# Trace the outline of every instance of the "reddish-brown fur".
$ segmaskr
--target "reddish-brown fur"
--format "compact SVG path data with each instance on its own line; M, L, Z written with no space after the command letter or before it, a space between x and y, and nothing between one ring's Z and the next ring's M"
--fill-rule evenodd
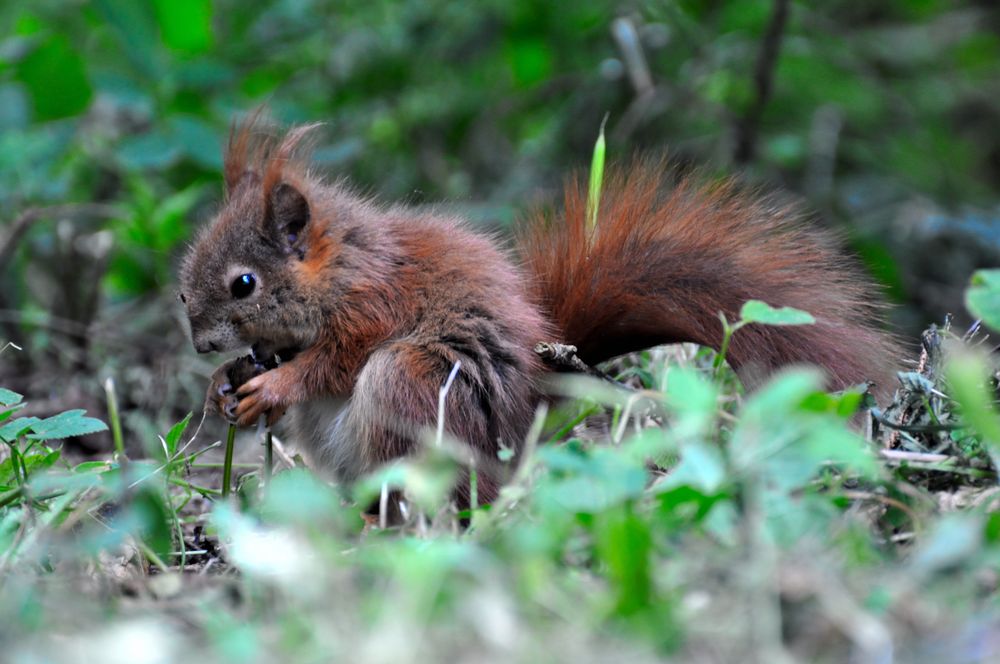
M813 362L827 368L832 388L871 379L885 382L893 341L870 324L878 312L874 288L835 250L826 234L800 226L794 209L741 191L731 183L709 186L667 181L666 167L640 162L607 177L596 232L588 232L583 188L568 186L562 216L534 215L520 235L521 268L492 242L454 218L397 207L381 208L339 184L327 184L310 173L299 149L310 128L296 128L280 139L268 134L254 118L232 135L225 162L227 204L191 248L182 271L182 289L198 350L232 350L253 345L263 357L284 352L295 357L266 372L241 358L216 371L207 404L247 426L268 412L273 420L289 408L293 431L316 462L348 481L390 460L412 453L426 431L436 425L438 392L456 362L462 366L445 402L447 432L470 445L480 476L480 500L492 500L502 477L497 457L501 444L518 450L533 414L543 369L532 350L535 342L556 340L577 345L583 358L592 363L655 344L690 340L717 348L721 337L720 310L732 321L747 298L804 309L816 315L817 325L797 328L745 327L733 339L729 358L748 381L792 362ZM251 295L239 298L229 292L232 278L250 272L259 283Z
M538 213L525 227L519 248L532 273L539 300L556 321L563 338L578 347L582 359L594 363L657 344L690 341L718 349L722 336L719 311L731 322L736 321L743 303L751 298L804 310L816 316L816 325L796 327L746 326L733 337L727 359L751 384L783 365L798 362L814 363L826 369L833 389L874 379L882 391L891 388L891 369L896 356L894 339L876 327L883 307L878 289L837 248L834 237L804 223L796 207L770 197L750 194L731 181L707 185L688 180L671 182L671 170L659 162L639 161L611 171L602 195L596 231L587 231L586 192L581 186L567 186L563 214L550 218Z

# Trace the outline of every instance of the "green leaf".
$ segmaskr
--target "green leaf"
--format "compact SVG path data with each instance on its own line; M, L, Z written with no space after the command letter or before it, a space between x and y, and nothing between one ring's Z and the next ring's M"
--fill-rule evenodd
M982 319L985 324L996 330L1000 330L1000 269L979 270L973 274L970 285L966 292L966 306L971 313L978 318Z
M984 520L981 514L950 514L939 520L914 553L910 563L911 568L916 572L926 574L954 567L976 553L981 548L984 532Z
M85 410L70 410L41 421L33 425L28 437L33 440L42 440L59 439L89 434L107 430L106 424L99 420L85 416Z
M50 450L44 447L45 451L32 454L22 457L29 474L52 467L61 456L60 450Z
M538 456L552 472L535 488L535 498L542 504L559 511L568 511L576 513L597 513L640 495L646 486L648 475L641 462L630 460L615 451L602 448L596 448L587 452L575 449L571 446L547 447L538 451Z
M637 516L628 503L619 508L605 512L598 520L596 529L598 553L607 566L607 572L616 590L616 611L623 615L631 615L647 607L653 598L653 587L650 562L652 539L647 522Z
M164 44L176 51L192 54L206 52L212 45L212 0L155 0L154 6Z
M0 388L0 406L7 407L21 403L23 396L5 388Z
M18 66L17 77L24 85L32 102L35 116L39 120L52 120L76 115L86 108L92 96L92 89L86 73L83 59L73 48L68 39L60 35L53 35L22 60Z
M42 420L36 417L23 417L12 420L0 427L0 439L7 441L13 441L24 434L36 424Z
M606 148L604 128L607 120L607 114L600 126L599 135L595 143L592 159L588 192L587 208L588 230L592 232L596 226L600 202L604 171Z
M130 0L93 0L92 4L95 10L114 31L122 46L123 55L148 82L149 86L154 89L159 82L162 68L155 48L157 44L156 33L157 25L149 3Z
M127 139L120 144L117 152L124 165L131 170L140 170L148 168L164 168L171 165L179 159L182 154L182 148L178 145L172 132L154 131Z
M987 375L985 358L968 353L953 356L947 366L946 371L953 398L960 404L964 422L976 430L995 453L1000 452L1000 416L994 406L986 385Z
M102 460L98 461L89 461L80 463L73 467L72 471L75 473L89 473L92 471L104 472L112 468L112 463L107 460Z
M189 424L192 417L193 413L188 413L186 417L171 428L164 440L168 459L173 458L176 454L178 442Z
M61 455L58 450L46 450L44 451L20 456L29 475L42 470L49 468L54 465ZM0 462L0 484L11 486L17 482L14 474L13 457L9 457Z
M350 512L342 506L341 498L333 488L314 474L302 468L296 468L277 474L272 480L264 497L260 512L266 520L278 524L293 524L309 527L315 527L325 523L329 532L328 525Z
M137 535L164 561L169 562L169 554L172 548L172 518L170 509L163 494L151 487L152 483L144 483L134 497L123 518L115 524L117 529Z
M184 154L194 162L205 169L215 171L222 168L222 145L219 132L216 128L196 116L184 115L170 118L168 122L173 141L180 147Z
M530 88L545 80L550 76L552 68L552 52L548 43L542 39L530 38L511 42L505 50L508 64L515 83L520 88Z
M718 448L702 443L687 443L682 446L681 461L660 486L665 490L669 490L684 486L696 489L705 495L714 495L726 481L726 471L723 457Z
M789 307L774 308L764 302L757 300L749 300L743 306L740 313L741 323L755 323L778 326L789 325L803 325L816 323L814 317L809 313Z
M702 436L711 427L716 417L718 394L718 385L709 380L702 374L690 367L670 367L666 377L665 400L668 409L678 417L677 421L671 429L672 433L681 438Z

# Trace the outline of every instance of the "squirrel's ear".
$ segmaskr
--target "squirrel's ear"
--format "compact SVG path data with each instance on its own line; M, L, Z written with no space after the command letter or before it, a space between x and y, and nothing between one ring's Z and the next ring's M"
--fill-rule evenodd
M310 211L308 202L303 194L292 185L285 183L279 183L272 191L269 197L265 222L267 232L276 242L288 252L297 251L302 257L304 242L304 231L310 219Z

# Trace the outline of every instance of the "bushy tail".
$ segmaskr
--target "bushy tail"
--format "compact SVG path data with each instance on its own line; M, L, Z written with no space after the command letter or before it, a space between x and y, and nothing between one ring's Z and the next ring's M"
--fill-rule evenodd
M523 227L518 244L536 287L536 294L567 342L578 347L580 356L590 364L658 344L691 341L718 349L723 334L718 312L735 322L742 304L749 299L806 310L817 319L815 325L791 327L746 326L734 335L727 358L745 381L753 383L784 364L807 362L826 368L833 389L873 379L883 393L892 387L891 370L897 357L895 340L877 327L883 307L877 288L840 252L832 235L804 223L795 207L744 190L731 181L707 185L684 179L674 181L670 168L661 163L637 162L627 169L613 169L605 176L596 229L588 231L585 188L575 183L567 186L563 214L536 213Z

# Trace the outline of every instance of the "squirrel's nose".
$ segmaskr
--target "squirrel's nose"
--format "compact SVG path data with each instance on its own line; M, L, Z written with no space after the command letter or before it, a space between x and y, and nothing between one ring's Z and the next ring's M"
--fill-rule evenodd
M205 353L217 351L218 347L214 342L196 338L192 339L196 352L201 353Z

